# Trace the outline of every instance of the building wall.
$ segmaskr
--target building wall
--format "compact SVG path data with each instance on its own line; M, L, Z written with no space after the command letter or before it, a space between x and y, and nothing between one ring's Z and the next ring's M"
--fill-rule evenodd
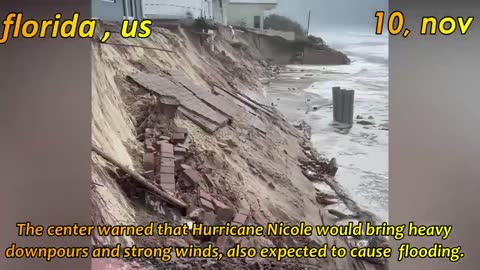
M125 12L124 4L126 0L92 0L92 18L99 18L105 21L120 21L124 20ZM143 19L143 11L142 0L133 0L135 7L135 12L134 17L139 20Z
M123 0L92 0L92 17L101 19L105 21L119 21L123 20L124 16Z
M263 29L264 11L272 9L277 5L271 4L244 3L228 3L227 11L226 17L227 15L228 24L233 25L240 26L244 21L244 26L250 28L254 28L254 16L260 16L260 29Z
M143 1L145 0L134 0L135 2L136 9L135 18L139 20L143 20L145 17L144 18L143 7Z
M208 18L212 18L211 4L212 0L143 0L143 13L147 19L182 19L187 18L187 12L190 12L194 18L199 18L202 14Z
M213 19L216 23L223 24L227 24L227 23L224 16L223 7L225 2L228 2L224 0L212 0L212 13Z

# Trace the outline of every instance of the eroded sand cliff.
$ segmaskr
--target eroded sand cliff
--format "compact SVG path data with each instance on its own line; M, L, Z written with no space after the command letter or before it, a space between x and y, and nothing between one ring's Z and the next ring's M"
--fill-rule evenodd
M244 223L265 225L270 222L297 224L302 221L310 225L322 225L325 221L324 205L318 198L318 193L308 176L305 165L311 160L304 134L287 122L275 108L265 104L265 94L259 78L272 76L262 54L251 42L251 36L239 33L235 41L230 40L230 32L222 28L215 35L213 53L206 37L183 29L171 30L155 27L148 39L121 39L113 32L108 44L92 43L92 131L92 143L125 166L145 176L162 189L161 176L150 175L145 170L145 156L155 153L155 164L162 162L162 145L171 143L175 150L175 179L177 186L169 190L170 194L194 208L209 207L201 204L195 206L198 189L185 188L185 170L193 169L202 176L196 185L208 193L208 200L220 202L237 215L246 213ZM166 221L181 224L200 217L191 209L178 209L153 196L137 185L123 172L96 154L92 153L92 220L97 225L135 225ZM93 240L95 245L109 245L119 242L126 245L155 246L201 244L202 240L190 237L170 238L101 237L97 235ZM304 239L262 237L237 240L247 246L274 246L319 245L333 240L320 237ZM333 259L326 258L291 262L287 261L280 266L284 269L304 269L308 266L320 269L335 269ZM177 96L175 117L166 117L156 109L162 103L161 97ZM230 268L241 269L271 262L237 261L215 264L219 269ZM185 131L187 141L179 143L172 138L179 128ZM211 213L219 221L220 216L216 203ZM324 170L322 161L316 160L318 169ZM178 264L189 265L186 261L176 260ZM206 267L212 263L196 261ZM109 25L108 29L115 29L119 26ZM177 159L177 150L182 153ZM203 221L208 218L201 214ZM210 239L213 243L219 239Z

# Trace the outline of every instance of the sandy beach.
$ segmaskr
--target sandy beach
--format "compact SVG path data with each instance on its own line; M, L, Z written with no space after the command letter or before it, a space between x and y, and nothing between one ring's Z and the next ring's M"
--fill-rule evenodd
M318 80L318 78L312 76L313 74L303 69L284 67L276 77L270 80L270 84L267 88L270 103L275 107L282 112L288 121L294 123L305 119L306 114L314 109L314 107L323 107L331 104L331 100L324 98L317 94L304 91L306 89Z

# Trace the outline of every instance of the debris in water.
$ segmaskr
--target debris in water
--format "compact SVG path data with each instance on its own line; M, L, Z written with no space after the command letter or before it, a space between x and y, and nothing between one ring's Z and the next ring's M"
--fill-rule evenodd
M362 125L374 125L375 123L370 121L364 120L359 120L361 121L357 121L356 123Z

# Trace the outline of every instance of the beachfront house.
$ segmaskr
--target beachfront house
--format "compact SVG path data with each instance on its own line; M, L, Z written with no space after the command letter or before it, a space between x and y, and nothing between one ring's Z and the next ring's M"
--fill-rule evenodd
M95 19L100 19L106 21L121 21L125 19L135 19L142 20L144 17L143 12L143 8L142 4L143 0L92 0L92 17Z
M145 19L172 21L176 21L203 17L212 20L217 23L227 25L240 26L253 29L264 30L264 24L265 12L273 9L278 5L277 0L92 0L92 17L106 21L121 21L125 19L136 19L140 20Z
M203 17L214 21L220 24L226 24L226 20L223 2L229 0L92 0L92 18L99 19L106 21L121 21L125 19L149 19L160 22L177 24L181 21L192 20L196 18Z
M216 23L220 24L227 25L226 8L225 10L226 5L224 4L228 3L228 0L212 0L212 18Z
M224 15L227 19L227 24L235 26L239 26L249 28L263 30L264 28L264 24L265 12L273 9L278 6L277 0L223 0L224 11L226 8L226 14Z
M143 0L143 7L145 18L149 19L160 20L182 20L186 19L203 17L209 19L213 19L213 0Z

